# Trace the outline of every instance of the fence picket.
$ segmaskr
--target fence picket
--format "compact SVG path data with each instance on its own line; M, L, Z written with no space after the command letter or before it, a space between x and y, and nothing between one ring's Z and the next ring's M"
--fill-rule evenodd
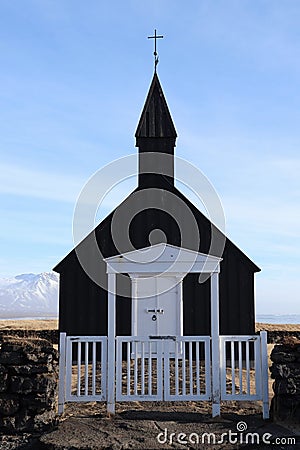
M238 343L238 349L239 367L239 392L242 393L243 391L243 380L242 363L242 343L240 340Z
M150 340L148 343L149 348L148 365L149 363L148 374L148 386L149 396L152 396L152 357L151 350L152 352L151 346L152 342Z
M199 397L200 393L200 360L199 362L200 357L199 348L200 344L197 340L196 345L196 392Z
M193 393L193 365L192 354L193 356L192 347L192 343L190 340L189 345L189 374L190 392L191 396Z
M137 360L138 352L138 345L136 341L134 343L135 350L134 353L134 395L137 395L138 387L138 358Z
M95 396L96 394L96 342L92 342L92 396Z
M179 344L177 341L175 344L175 395L178 396L179 394L179 372L178 355L178 350Z
M130 361L131 343L129 342L127 342L127 395L130 395L131 374L131 359ZM122 356L120 359L120 371L122 368ZM122 347L122 341L121 343L121 349Z
M77 396L79 397L81 394L81 343L82 342L78 341L78 345L77 360Z
M145 368L144 351L144 342L142 342L141 345L141 395L144 395L145 393Z
M88 394L88 386L89 388L88 379L88 359L89 343L87 342L85 342L85 371L84 369L85 375L85 379L84 392L87 397Z
M246 341L246 374L247 390L247 394L250 395L251 393L250 376L250 363L249 346L249 341Z
M183 342L182 359L182 366L181 364L182 370L182 395L185 396L186 394L186 363L185 346L185 342Z

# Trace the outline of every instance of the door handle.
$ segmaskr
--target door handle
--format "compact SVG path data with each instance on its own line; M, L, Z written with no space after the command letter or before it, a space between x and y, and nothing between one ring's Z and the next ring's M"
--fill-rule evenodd
M160 308L152 308L154 309L147 308L146 311L147 313L151 313L162 314L164 313L164 310Z

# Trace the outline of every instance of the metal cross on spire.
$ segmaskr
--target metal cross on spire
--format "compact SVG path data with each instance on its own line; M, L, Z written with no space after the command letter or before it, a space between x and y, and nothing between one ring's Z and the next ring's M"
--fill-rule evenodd
M161 35L157 35L157 31L155 28L154 32L154 36L148 36L148 39L154 39L154 69L156 74L156 68L159 61L157 50L157 39L162 38L164 37Z

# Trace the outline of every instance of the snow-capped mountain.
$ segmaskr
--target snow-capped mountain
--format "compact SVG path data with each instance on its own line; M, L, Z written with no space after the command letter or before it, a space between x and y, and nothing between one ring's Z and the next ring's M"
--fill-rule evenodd
M18 275L12 278L0 278L0 318L35 317L52 317L58 314L59 275L54 272L45 272L40 274L26 274Z

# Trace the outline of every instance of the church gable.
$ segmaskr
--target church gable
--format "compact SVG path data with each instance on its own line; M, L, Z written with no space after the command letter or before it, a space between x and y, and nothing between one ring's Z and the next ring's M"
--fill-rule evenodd
M129 225L129 236L131 244L134 248L140 249L152 245L148 238L152 231L160 229L166 237L169 244L179 247L182 245L182 238L178 224L169 214L162 209L166 202L163 191L162 194L160 204L156 204L158 209L147 209L142 211L137 215L133 219ZM134 200L134 194L140 190L137 188L113 211L98 225L92 233L95 233L98 245L103 256L105 258L130 251L130 247L116 248L111 235L111 224L113 216L121 207L125 212ZM167 184L169 190L183 201L192 212L197 222L200 236L200 245L197 247L191 239L190 251L191 250L208 254L211 238L212 226L221 237L225 236L217 229L202 212L197 209L178 189L170 184ZM260 271L256 264L252 261L231 241L225 237L226 241L225 247L225 251L234 252L236 258L247 267L249 271L256 272ZM68 270L68 261L71 265L77 260L76 255L76 249L73 249L53 270L61 273ZM179 209L175 215L179 221L184 222L185 218L184 212ZM84 245L85 240L89 240L92 247L95 241L87 236L84 241L77 246ZM125 232L125 217L122 221L122 214L118 213ZM155 234L152 244L156 244L160 241L155 241ZM159 232L156 236L160 237Z

